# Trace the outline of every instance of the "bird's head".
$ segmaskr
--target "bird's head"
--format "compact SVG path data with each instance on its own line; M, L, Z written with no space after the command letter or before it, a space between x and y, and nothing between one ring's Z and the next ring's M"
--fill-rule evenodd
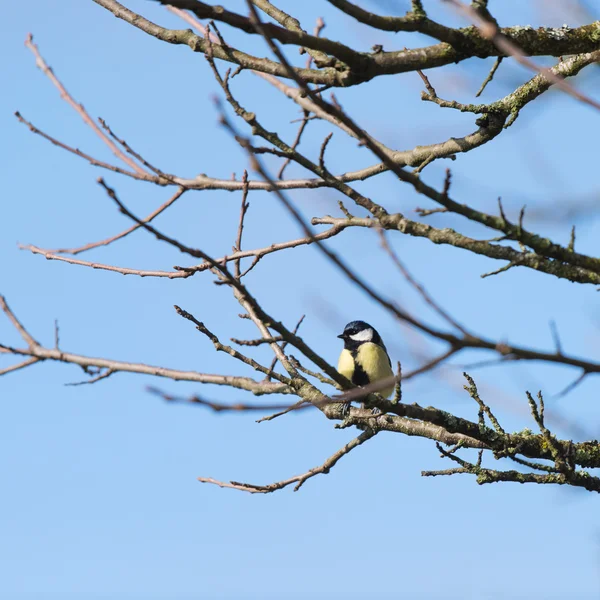
M353 345L358 345L365 342L369 342L380 343L380 336L374 328L364 321L357 320L349 323L345 326L343 333L337 336L338 338L342 339L347 343Z

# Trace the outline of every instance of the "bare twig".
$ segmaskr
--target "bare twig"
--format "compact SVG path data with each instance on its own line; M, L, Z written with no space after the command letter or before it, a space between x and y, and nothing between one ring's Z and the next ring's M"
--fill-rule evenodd
M206 407L218 413L225 412L255 412L286 409L290 409L289 405L279 403L271 404L255 404L241 403L227 404L204 399L198 395L184 397L172 395L152 386L148 386L146 390L168 402L188 404L193 404ZM300 408L313 407L309 402L306 406Z
M118 137L109 126L104 119L98 117L98 120L101 125L110 136L114 140L124 148L128 154L132 156L137 160L145 167L159 177L170 181L175 184L175 177L164 172L150 163L140 154L136 151L123 139Z
M231 341L239 345L245 346L249 346L254 347L266 344L277 342L281 342L285 341L283 337L279 336L275 336L276 337L254 339L250 340L244 340L235 338L231 338Z
M277 357L274 357L270 366L265 380L268 381L273 377L273 371L277 363ZM296 335L300 327L306 316L307 315L302 315L296 324L293 330L294 335ZM288 342L284 341L281 346L282 352L287 348Z
M321 169L325 170L325 163L324 159L325 153L327 146L333 135L331 131L325 138L321 146L319 154L319 165Z
M479 89L475 95L476 97L480 97L483 92L488 84L492 81L495 74L503 59L500 55L495 61L489 73Z
M8 305L4 296L0 295L0 308L7 316L15 328L32 351L33 350L41 345L35 340L18 319Z
M227 482L219 481L211 478L201 477L197 478L201 482L214 484L220 487L229 488L252 493L270 493L284 488L295 483L294 491L298 491L303 484L309 479L320 474L328 474L331 468L344 456L349 453L354 449L373 437L377 433L373 430L367 429L326 460L322 465L309 470L307 472L285 480L266 485L258 485L233 481Z
M285 408L285 409L270 415L260 418L255 422L258 423L269 421L284 415L290 412L297 410L302 407L314 406L309 402L303 399L292 405Z
M242 196L240 214L236 240L232 250L235 254L241 252L242 236L243 235L244 219L247 211L249 207L249 203L247 202L248 190L248 174L246 170L243 171L242 181L244 185L242 192ZM234 274L237 279L241 279L241 271L240 269L241 259L239 258L234 261Z
M55 319L54 324L54 336L55 346L54 344L55 349L59 349L60 341L60 334L58 321L59 320Z
M414 279L406 267L402 262L395 251L391 247L388 242L384 229L379 229L378 232L380 236L382 246L387 254L389 255L395 265L409 283L421 296L426 303L445 320L452 326L467 336L471 334L444 309L432 297L420 283Z
M580 375L554 396L556 398L560 398L564 397L580 385L583 381L590 373L584 369Z
M100 370L105 369L114 372L126 372L144 374L167 378L177 381L191 381L199 383L207 383L232 387L249 391L257 395L275 393L290 393L290 389L286 384L263 381L259 382L247 377L208 374L191 371L183 371L138 363L133 363L95 357L91 357L67 352L57 348L47 348L39 344L27 331L8 306L4 297L0 295L0 307L5 313L15 328L28 344L28 348L15 348L1 344L0 348L6 353L34 358L38 360L49 360L77 365L89 372L90 367L94 367Z
M89 243L79 247L73 248L64 248L44 251L50 254L68 254L75 255L102 246L106 246L116 241L125 237L140 228L141 224L135 224L116 235L96 242ZM184 187L180 187L169 199L142 220L143 223L148 223L167 209L187 191Z
M309 111L303 108L303 116L295 138L291 146L292 150L297 150L296 149L300 143L303 134L310 119L309 115L310 115ZM292 162L292 157L288 157L282 164L279 171L277 175L277 179L281 179L287 166ZM311 60L312 56L308 59Z
M65 386L79 386L83 385L92 384L107 378L111 376L115 371L111 369L107 369L107 370L88 380L84 380L79 382L67 383L66 382Z
M158 182L158 178L152 176L144 172L130 171L108 163L100 161L85 153L62 142L39 129L29 121L24 118L17 110L14 114L19 121L28 127L31 132L40 136L49 141L54 145L86 160L91 164L135 179Z
M427 92L431 98L437 98L437 94L434 87L431 84L427 76L420 70L416 70L417 74L419 75L423 82L427 91Z
M5 374L19 370L33 364L37 363L40 359L34 357L25 360L17 364L6 367L0 370L0 376L5 375Z
M253 359L228 346L221 343L216 335L209 330L204 324L196 319L193 315L176 305L174 307L177 313L185 319L190 321L196 325L196 329L209 338L217 350L225 353L250 366L256 370L265 374L270 373L268 369ZM271 376L281 382L288 385L291 383L289 379L277 373L271 373Z
M568 243L567 249L573 252L575 251L576 230L576 226L574 225L573 224L571 231L569 245Z
M551 319L550 323L550 327L552 338L554 342L556 354L558 355L562 355L562 346L558 330L555 321Z
M478 404L481 412L486 414L497 432L503 435L506 433L499 423L497 419L487 404L481 400L475 383L472 377L465 372L462 374L467 379L469 386L465 385L464 388L469 394Z
M47 65L40 53L37 45L33 43L33 35L29 33L24 44L32 51L36 59L36 64L59 91L62 99L66 101L82 118L84 121L109 148L118 158L136 172L143 175L145 171L125 154L106 136L89 115L82 104L77 103L67 91L64 86L56 76L52 68Z
M481 278L487 278L507 271L516 266L520 264L518 260L514 260L499 268L492 271L481 274Z
M121 267L100 263L82 260L55 254L51 251L40 248L33 245L20 245L19 248L40 255L49 260L55 260L71 264L88 267L93 269L104 270L127 275L136 275L142 277L163 277L173 279L186 278L194 274L194 270L159 271L135 269L126 267Z
M331 379L325 376L320 373L313 371L303 366L294 356L290 355L290 360L296 369L297 369L303 373L315 378L322 383L333 386L337 389L342 389L341 386Z
M419 216L424 217L439 213L445 213L449 212L447 208L443 207L441 207L430 209L424 209L416 206L415 211Z

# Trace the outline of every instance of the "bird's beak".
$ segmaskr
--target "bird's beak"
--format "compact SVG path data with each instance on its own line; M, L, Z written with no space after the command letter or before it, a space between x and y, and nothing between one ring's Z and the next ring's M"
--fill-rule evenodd
M338 334L337 338L344 339L345 339L346 336L343 333L339 335Z

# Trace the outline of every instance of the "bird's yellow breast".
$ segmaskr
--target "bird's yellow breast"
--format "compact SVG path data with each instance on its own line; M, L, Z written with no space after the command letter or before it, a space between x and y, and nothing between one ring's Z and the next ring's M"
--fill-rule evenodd
M391 368L389 359L384 349L379 345L369 342L365 342L359 346L355 358L349 350L343 349L339 357L338 364L338 372L347 378L352 381L355 370L355 362L359 364L362 369L366 374L370 383L374 383L383 379L393 377L394 374ZM379 391L382 396L388 398L394 390L394 384Z
M351 353L347 349L343 349L339 357L337 371L351 381L354 371L354 359Z
M371 342L367 342L360 345L356 354L356 361L362 368L366 372L370 382L373 383L386 378L390 378L394 376L386 351L380 346ZM390 396L394 390L394 383L392 385L379 391L382 396L386 398Z

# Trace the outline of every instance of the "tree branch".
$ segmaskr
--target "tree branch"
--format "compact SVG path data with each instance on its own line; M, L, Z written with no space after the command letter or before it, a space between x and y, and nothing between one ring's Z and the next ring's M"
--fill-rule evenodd
M338 71L343 65L321 69L309 69L295 68L294 72L308 83L332 86L346 87L359 84L381 75L388 75L433 68L455 63L473 57L483 58L504 55L493 42L482 37L477 29L467 28L455 31L460 42L452 46L444 42L433 46L393 52L382 52L371 54L357 52L345 45L328 39L292 31L270 24L269 33L281 42L318 50L335 56L352 68ZM597 26L593 23L577 28L563 30L551 28L530 29L518 26L501 29L502 34L517 44L526 55L557 56L594 51L598 49ZM150 35L168 43L186 45L196 52L207 53L207 42L189 30L172 30L161 27L125 7L115 0L93 0L116 16ZM289 78L289 72L284 66L273 61L256 57L230 47L226 49L216 46L215 58L234 63L244 68ZM248 18L193 0L174 0L169 3L176 7L192 9L198 17L220 20L249 33Z
M328 474L331 468L344 456L374 436L376 432L372 430L366 430L326 460L323 464L304 473L288 479L267 485L258 485L233 481L227 482L219 481L211 478L199 477L199 482L214 484L224 488L229 488L252 493L271 493L289 486L295 483L294 491L298 491L303 484L309 479L320 474Z

